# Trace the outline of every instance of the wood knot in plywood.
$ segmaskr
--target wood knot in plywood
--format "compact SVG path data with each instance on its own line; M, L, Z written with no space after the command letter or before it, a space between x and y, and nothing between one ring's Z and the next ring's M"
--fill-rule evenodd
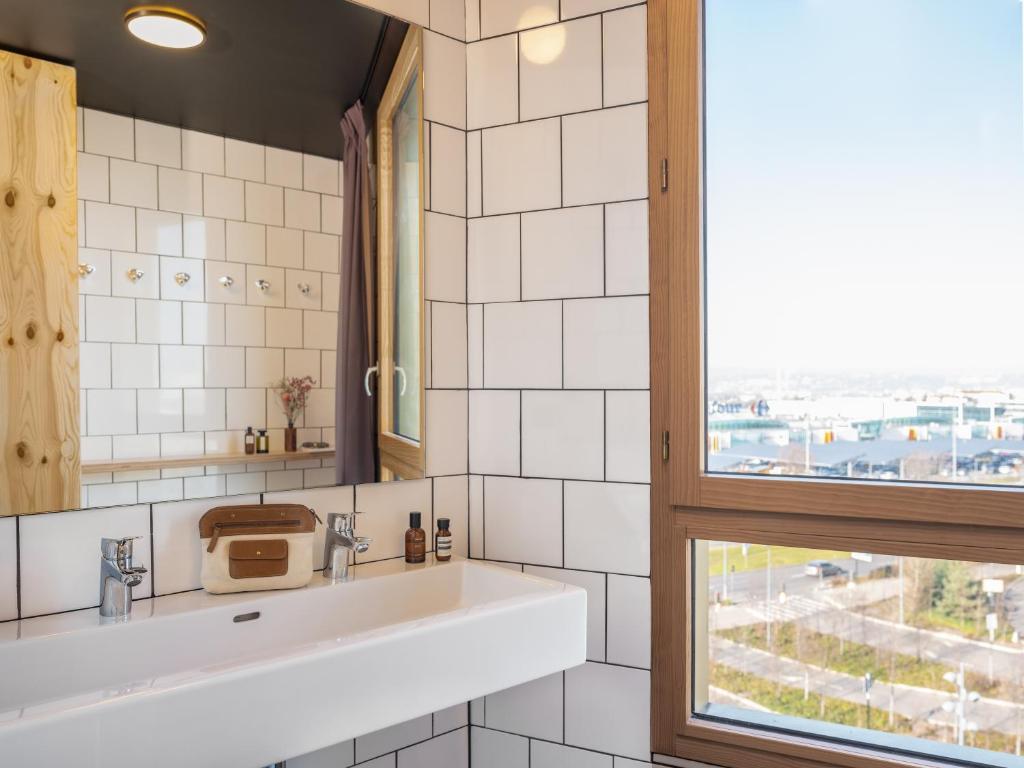
M29 323L26 329L25 334L26 332L26 337L30 340L34 339L36 332L36 327L34 323Z
M33 63L32 59L28 57L24 57L23 62L26 69L31 69Z
M28 449L27 444L23 442L19 442L16 447L16 453L19 458L24 459L28 453Z
M4 198L5 202L8 207L13 207L15 203L15 194L13 190L8 190Z
M48 207L53 208L57 202L52 194L48 196L47 203Z
M58 342L62 342L64 339L64 333L61 329L57 334L56 339Z
M41 458L41 464L46 464L48 463L48 459L44 454Z

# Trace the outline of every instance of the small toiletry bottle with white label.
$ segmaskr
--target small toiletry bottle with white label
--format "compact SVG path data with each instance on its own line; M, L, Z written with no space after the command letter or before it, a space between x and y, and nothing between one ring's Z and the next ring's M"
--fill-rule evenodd
M446 518L439 518L437 522L438 528L435 539L435 556L437 561L444 562L451 560L452 536L449 528L450 520Z

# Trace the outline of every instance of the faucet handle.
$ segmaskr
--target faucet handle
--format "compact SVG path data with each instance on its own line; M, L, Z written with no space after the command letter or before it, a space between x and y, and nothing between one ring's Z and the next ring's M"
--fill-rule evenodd
M351 512L333 513L327 514L327 528L337 532L348 531L353 531L355 524L355 515L362 514L362 512L356 511Z
M141 540L143 536L136 536L132 537L112 538L101 538L101 555L106 559L113 561L130 559L133 555L133 542L136 540Z

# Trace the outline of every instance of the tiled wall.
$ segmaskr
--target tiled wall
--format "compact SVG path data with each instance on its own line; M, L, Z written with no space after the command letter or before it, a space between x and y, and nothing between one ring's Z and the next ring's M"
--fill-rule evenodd
M341 162L87 109L79 109L79 261L95 268L80 280L82 458L86 461L241 451L245 427L269 428L272 449L283 449L284 418L268 385L284 376L312 375L318 382L300 426L300 440L334 440L334 380L342 217ZM82 506L142 503L333 484L333 468L309 458L280 464L155 470L83 475ZM271 284L264 293L254 285L258 279ZM134 282L127 273L140 269L144 275ZM174 279L179 273L190 277L183 286ZM234 282L228 287L218 282L225 276Z
M649 762L650 630L649 533L649 354L647 206L646 5L616 0L472 0L468 49L468 290L471 555L584 587L588 593L588 662L583 666L473 702L471 748L473 768L635 768Z

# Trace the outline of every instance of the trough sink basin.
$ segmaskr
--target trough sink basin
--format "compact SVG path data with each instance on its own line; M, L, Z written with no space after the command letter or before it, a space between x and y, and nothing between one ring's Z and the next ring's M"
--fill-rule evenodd
M155 768L258 768L584 663L587 595L579 588L484 564L454 559L450 563L410 566L399 560L356 566L351 582L331 585L317 573L310 586L299 590L216 596L194 591L136 602L130 622L105 624L93 609L0 624L0 765L22 768L151 766Z

